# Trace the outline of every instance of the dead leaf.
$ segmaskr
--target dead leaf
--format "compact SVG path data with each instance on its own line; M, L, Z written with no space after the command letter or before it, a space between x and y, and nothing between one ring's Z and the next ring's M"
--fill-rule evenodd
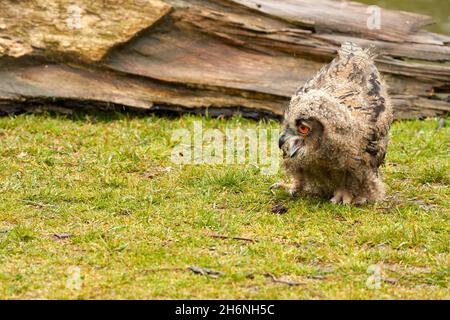
M282 204L276 204L272 206L271 212L275 214L284 214L289 210Z

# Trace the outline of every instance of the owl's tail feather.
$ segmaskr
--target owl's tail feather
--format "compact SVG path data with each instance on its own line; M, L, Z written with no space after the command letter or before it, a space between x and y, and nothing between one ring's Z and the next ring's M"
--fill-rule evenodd
M366 58L373 60L374 59L379 55L380 51L376 46L372 45L364 49L363 49L356 44L352 42L347 41L342 44L340 49L339 49L338 53L341 58L348 57L357 57L361 59Z
M378 56L381 52L380 48L378 48L374 45L372 44L368 46L370 47L365 48L364 50L368 57L373 60Z

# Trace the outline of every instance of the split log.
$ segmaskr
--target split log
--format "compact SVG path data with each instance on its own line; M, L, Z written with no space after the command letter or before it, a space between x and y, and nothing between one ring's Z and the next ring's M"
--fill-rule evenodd
M446 114L450 109L450 65L441 63L450 61L450 37L420 30L431 21L429 17L411 13L380 9L380 29L370 29L366 23L370 13L365 5L353 2L322 0L146 0L97 2L87 0L74 2L66 0L28 0L24 1L4 0L0 5L0 112L18 111L30 105L54 103L73 106L90 104L95 107L112 104L148 110L199 111L209 108L217 114L229 114L237 111L249 116L267 115L280 116L294 91L334 57L341 42L352 41L362 46L375 45L382 51L376 62L389 87L397 118L418 118Z

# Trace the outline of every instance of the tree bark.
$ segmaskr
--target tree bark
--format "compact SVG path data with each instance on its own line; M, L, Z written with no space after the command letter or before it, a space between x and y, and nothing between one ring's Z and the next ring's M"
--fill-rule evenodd
M379 30L368 24L371 12L364 4L323 0L190 0L154 0L68 1L28 0L24 1L4 0L0 5L0 112L15 112L39 105L90 105L94 107L117 105L152 110L194 111L213 110L215 114L230 114L237 112L256 117L263 115L280 116L294 91L333 58L342 41L352 41L362 46L375 45L382 51L376 62L387 83L394 105L396 118L418 118L446 114L450 109L450 65L441 63L450 61L450 37L422 31L422 27L431 21L429 17L400 11L379 10Z

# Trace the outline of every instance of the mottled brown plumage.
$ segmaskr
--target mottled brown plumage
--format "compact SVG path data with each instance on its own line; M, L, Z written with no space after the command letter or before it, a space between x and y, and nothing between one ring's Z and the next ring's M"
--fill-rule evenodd
M298 191L330 198L333 203L358 204L381 200L385 194L379 167L383 163L388 143L388 131L393 118L391 104L384 85L374 63L375 54L372 48L364 50L352 43L344 43L338 53L337 57L328 65L322 68L316 76L309 81L294 94L284 116L283 129L279 142L283 152L284 164L288 173L293 178L291 184L277 183L272 188L286 188L293 195Z

